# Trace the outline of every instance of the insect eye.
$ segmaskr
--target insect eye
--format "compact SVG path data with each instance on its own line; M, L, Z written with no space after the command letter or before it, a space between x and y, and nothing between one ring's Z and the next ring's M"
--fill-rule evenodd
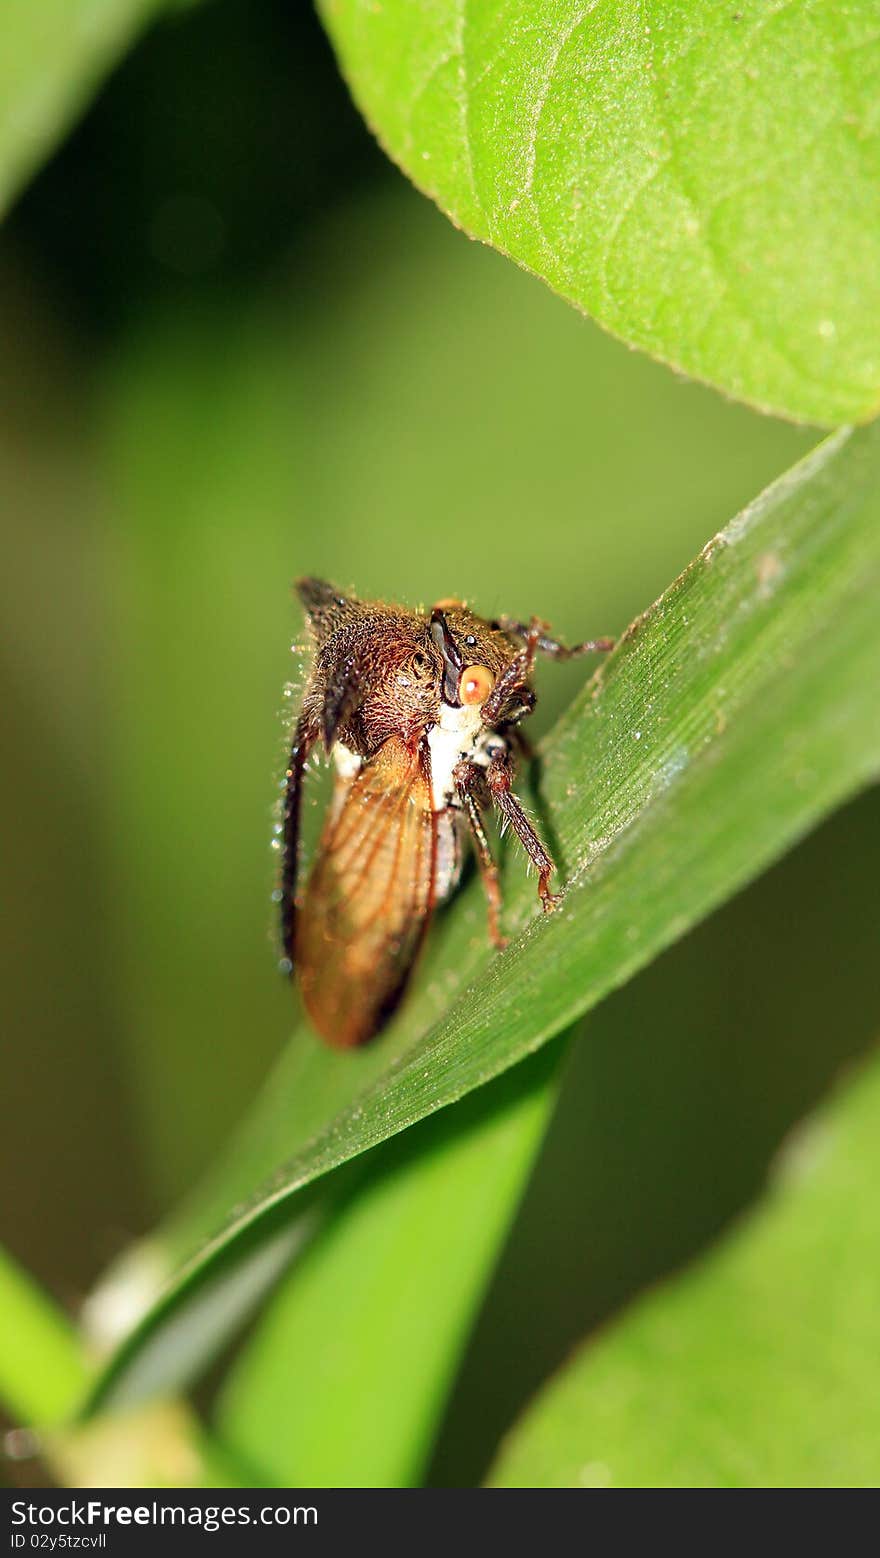
M460 675L458 689L459 699L462 705L472 707L484 704L492 691L496 680L486 665L477 665L466 666Z

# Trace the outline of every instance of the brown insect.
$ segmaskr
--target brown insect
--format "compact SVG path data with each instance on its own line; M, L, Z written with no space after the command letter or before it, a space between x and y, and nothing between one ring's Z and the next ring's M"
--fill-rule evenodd
M518 725L535 708L536 696L529 684L537 653L560 659L612 648L611 638L565 647L549 636L545 624L535 618L527 625L506 617L485 621L458 601L443 600L427 613L346 596L324 581L306 577L295 585L307 615L315 653L287 767L282 830L282 937L287 963L297 970L304 1003L318 1032L333 1046L352 1047L376 1034L398 1003L435 907L449 895L459 878L467 835L473 843L486 889L490 939L501 948L500 887L482 816L494 806L516 835L538 873L538 893L545 911L559 902L549 885L555 864L511 788L515 754L527 750ZM336 763L336 787L305 891L297 893L299 823L304 772L310 752L319 742Z

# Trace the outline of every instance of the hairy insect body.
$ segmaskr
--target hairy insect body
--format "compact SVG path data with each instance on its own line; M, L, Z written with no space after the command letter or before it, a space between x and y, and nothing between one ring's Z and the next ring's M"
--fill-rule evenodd
M530 680L536 653L563 656L611 647L606 639L569 650L547 637L544 624L482 620L459 602L442 602L429 613L360 601L317 579L304 579L296 586L307 612L315 655L292 745L286 783L281 893L283 943L313 1023L328 1042L343 1047L360 1043L378 1031L399 1000L435 906L449 895L458 881L468 836L474 845L486 888L491 938L501 946L498 880L482 818L494 806L513 830L539 872L539 894L546 909L557 901L548 886L554 864L511 789L519 724L536 703ZM318 743L333 759L338 779L318 850L304 890L298 880L299 813L306 760Z

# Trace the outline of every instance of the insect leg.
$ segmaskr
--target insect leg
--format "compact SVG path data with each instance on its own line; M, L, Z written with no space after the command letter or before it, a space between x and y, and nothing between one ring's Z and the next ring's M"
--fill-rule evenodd
M593 652L607 651L614 647L614 640L610 638L591 640L575 646L568 647L547 636L546 624L534 617L528 626L506 617L496 619L496 625L509 634L523 639L523 645L497 683L483 707L482 716L485 723L495 725L509 713L505 705L516 711L514 717L518 718L531 711L535 695L529 694L526 685L532 673L536 656L539 652L558 659L567 659ZM523 708L524 699L529 696L529 708Z
M533 668L542 626L535 620L530 628L526 630L524 646L514 657L510 664L500 677L482 708L482 719L489 726L497 725L504 714L506 704L518 694L522 694ZM530 706L534 704L534 695L530 699Z
M493 859L480 812L479 796L487 800L485 772L476 765L464 760L457 765L453 776L459 798L470 828L487 900L488 924L490 938L496 949L501 950L507 945L507 939L501 932L499 922L502 899L497 867Z
M536 652L558 659L568 659L591 653L607 652L614 648L615 640L610 637L603 637L568 646L548 635L547 625L534 617L528 626L511 618L503 616L497 619L498 628L514 637L526 640L538 629L538 634L535 644Z
M555 868L554 862L541 840L518 799L511 789L512 773L508 758L503 754L498 754L491 759L486 771L486 779L491 797L504 819L512 828L538 872L538 893L545 911L552 910L560 900L561 895L553 894L549 888L549 879Z
M283 952L292 969L294 953L295 901L298 869L299 831L303 777L307 760L317 734L310 722L300 717L295 729L286 771L282 826L282 854L280 887L281 897L281 936Z

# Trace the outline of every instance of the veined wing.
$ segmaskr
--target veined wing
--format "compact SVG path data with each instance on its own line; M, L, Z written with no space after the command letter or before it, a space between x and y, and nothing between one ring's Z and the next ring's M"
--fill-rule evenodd
M436 820L432 807L429 753L424 743L412 751L400 737L390 737L351 782L331 811L297 919L294 955L304 1002L315 1028L330 1043L341 1048L356 1045L374 1035L399 999L428 924L435 897L437 847Z

